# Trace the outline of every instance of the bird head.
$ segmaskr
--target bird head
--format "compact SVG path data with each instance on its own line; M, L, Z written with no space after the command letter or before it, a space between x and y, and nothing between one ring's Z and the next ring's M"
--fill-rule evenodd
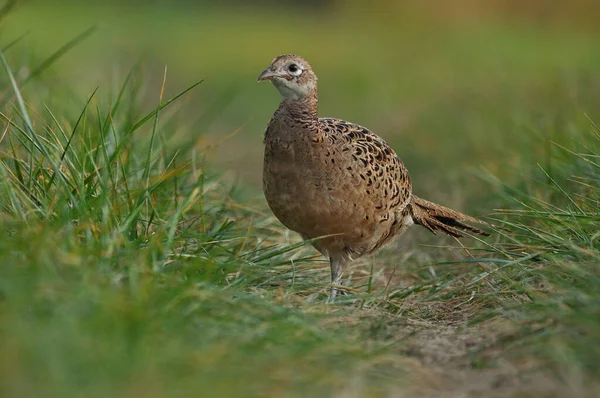
M303 58L295 55L282 55L275 58L269 67L258 76L258 81L270 80L275 87L277 88L281 95L282 99L294 100L298 100L306 97L316 89L317 78L310 66Z

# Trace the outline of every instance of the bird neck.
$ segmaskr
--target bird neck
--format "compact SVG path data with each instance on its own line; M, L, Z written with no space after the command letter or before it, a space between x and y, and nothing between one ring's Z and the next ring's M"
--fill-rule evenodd
M317 90L313 89L301 98L296 99L286 98L282 98L279 108L279 112L286 114L295 119L308 122L318 120L318 99Z

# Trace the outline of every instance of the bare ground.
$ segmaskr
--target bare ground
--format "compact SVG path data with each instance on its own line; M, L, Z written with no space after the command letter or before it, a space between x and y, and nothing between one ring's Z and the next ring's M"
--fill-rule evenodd
M332 319L332 323L352 324L370 338L390 342L391 352L402 376L406 382L396 391L381 396L458 398L483 397L553 397L590 398L600 396L600 385L588 382L575 370L564 369L557 373L549 370L536 359L515 355L515 347L511 347L509 353L505 344L515 333L514 324L501 317L471 326L466 326L483 313L482 303L469 297L458 297L453 300L423 302L415 298L405 298L402 309L396 306L394 311L388 311L382 303L349 311L342 306L329 310L336 314ZM380 289L385 289L385 285L410 286L415 280L412 270L382 265L391 259L385 254L353 264L349 270L351 286L361 285L371 272L368 263L375 261L377 267L385 267L375 278L374 284ZM417 234L403 238L399 247L405 249L405 253L391 257L404 261L411 256L422 257L416 260L426 265L432 259L422 247L409 253L407 249L422 237ZM358 387L352 385L340 392L340 397L361 397ZM444 256L463 258L465 252L459 249L452 253L444 249Z
M597 385L591 386L576 375L566 375L566 379L561 379L555 374L541 368L540 364L534 360L512 359L504 353L500 342L504 336L511 333L509 324L503 320L487 322L476 326L465 328L464 324L446 320L432 322L388 315L383 316L379 310L362 309L360 314L339 318L335 322L369 324L376 325L378 338L394 338L399 344L391 344L391 362L396 366L402 380L397 390L388 391L380 396L429 398L430 397L451 398L489 397L493 398L516 397L536 397L553 398L561 397L588 398L600 396L600 390ZM340 392L339 397L357 397L362 396L356 383L352 384ZM473 350L486 349L487 363L479 365L474 361Z

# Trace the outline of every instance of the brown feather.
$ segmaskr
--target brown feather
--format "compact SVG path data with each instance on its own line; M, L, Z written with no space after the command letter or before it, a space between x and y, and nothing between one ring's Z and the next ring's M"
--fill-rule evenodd
M462 223L461 221L471 222L486 225L491 225L483 221L456 211L441 205L425 200L413 195L409 207L409 211L412 218L415 223L428 229L435 235L437 231L441 231L451 236L459 238L464 236L461 231L467 231L488 237L490 234L478 228Z
M309 64L302 58L294 55L285 55L275 58L270 67L260 75L259 80L269 79L281 94L281 102L268 125L264 137L265 150L263 176L263 186L266 199L275 216L286 226L312 242L317 250L330 258L333 282L337 283L341 280L343 269L348 261L375 251L405 231L414 222L435 233L439 231L457 238L462 237L465 231L487 236L487 232L462 222L488 224L477 219L412 195L412 184L407 169L395 152L384 140L366 128L340 119L318 117L317 78Z

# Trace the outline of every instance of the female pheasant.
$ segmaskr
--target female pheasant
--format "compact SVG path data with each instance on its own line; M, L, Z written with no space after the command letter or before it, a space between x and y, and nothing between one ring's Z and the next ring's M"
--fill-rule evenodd
M381 138L364 127L338 119L318 117L317 77L307 62L297 55L281 55L273 60L270 66L259 76L258 81L270 80L281 94L281 101L266 129L264 140L265 147L263 177L264 194L273 213L288 228L297 232L305 239L311 239L313 246L330 260L332 284L331 299L335 297L345 266L351 260L375 251L415 223L435 233L439 231L455 237L462 237L461 231L468 231L483 235L490 234L461 222L487 223L413 195L411 180L405 166L391 147Z

